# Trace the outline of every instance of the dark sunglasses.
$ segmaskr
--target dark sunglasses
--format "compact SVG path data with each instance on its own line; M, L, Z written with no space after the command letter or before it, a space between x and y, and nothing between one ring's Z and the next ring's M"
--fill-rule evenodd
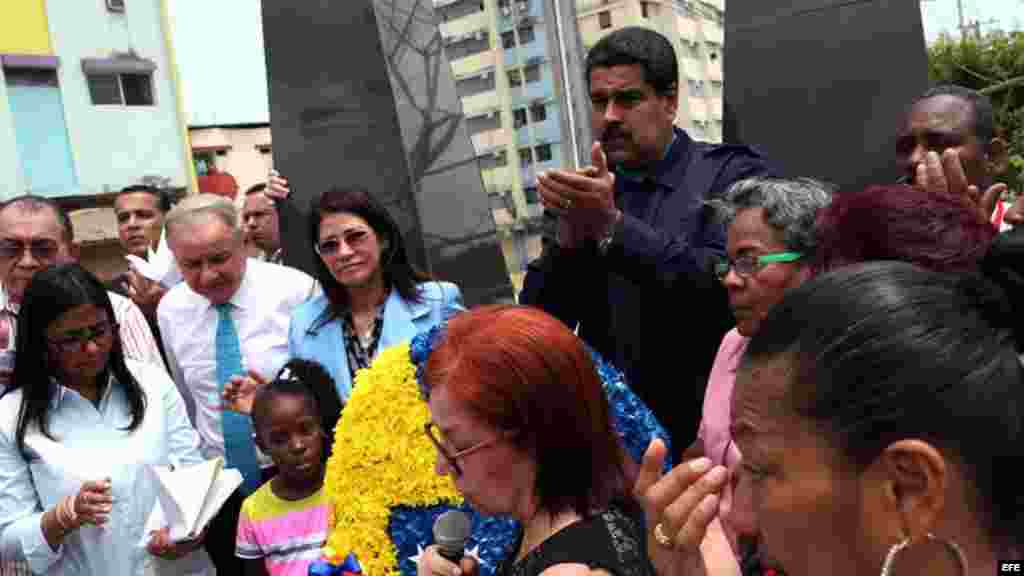
M59 250L59 245L56 241L45 239L32 241L27 243L15 240L8 239L0 240L0 258L8 260L18 258L27 250L35 260L50 260L56 257Z

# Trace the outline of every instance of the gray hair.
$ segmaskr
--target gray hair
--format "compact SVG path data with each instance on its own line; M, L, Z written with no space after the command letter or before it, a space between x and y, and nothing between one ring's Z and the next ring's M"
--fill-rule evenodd
M812 178L787 178L755 177L735 182L721 198L712 199L708 203L727 227L735 220L737 213L746 209L763 208L766 223L781 232L787 249L807 255L812 254L816 247L815 223L818 210L829 205L837 187Z
M175 228L183 227L190 227L213 218L220 221L240 235L241 231L238 225L238 210L234 203L223 196L205 193L187 196L170 210L165 219L165 228L169 242Z

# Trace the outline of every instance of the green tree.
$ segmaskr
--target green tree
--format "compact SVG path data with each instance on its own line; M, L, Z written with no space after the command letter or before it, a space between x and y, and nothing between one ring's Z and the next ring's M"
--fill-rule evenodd
M968 36L962 39L955 39L948 36L941 37L929 47L929 76L934 83L953 83L978 90L988 95L993 101L997 131L1009 146L1010 158L1010 170L998 179L1008 184L1013 194L1019 194L1024 188L1024 32L994 33L979 37Z

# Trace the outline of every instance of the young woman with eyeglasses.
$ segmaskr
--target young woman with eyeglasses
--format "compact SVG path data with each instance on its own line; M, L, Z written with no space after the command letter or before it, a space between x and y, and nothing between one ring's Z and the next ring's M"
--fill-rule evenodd
M164 530L145 533L146 522L157 500L158 487L147 466L182 466L201 463L197 434L188 421L182 396L161 366L136 362L124 357L113 309L103 284L77 264L62 264L37 273L25 292L18 318L14 384L0 399L0 549L28 563L34 573L68 575L207 574L213 571L201 546L202 538L171 544Z

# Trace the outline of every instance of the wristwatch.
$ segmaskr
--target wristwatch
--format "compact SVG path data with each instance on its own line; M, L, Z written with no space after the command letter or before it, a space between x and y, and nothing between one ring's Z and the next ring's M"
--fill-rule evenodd
M609 227L608 231L603 237L599 239L597 245L598 251L601 256L606 256L609 249L615 236L615 233L618 228L619 224L622 219L622 213L621 211L617 213L617 217L613 224Z

